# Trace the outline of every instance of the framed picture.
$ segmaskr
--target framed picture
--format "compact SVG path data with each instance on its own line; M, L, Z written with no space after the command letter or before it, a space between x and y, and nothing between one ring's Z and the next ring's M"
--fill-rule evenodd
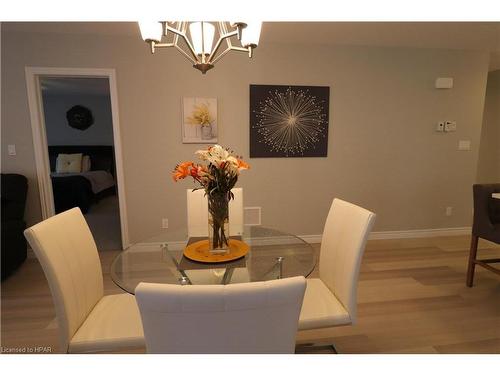
M182 131L183 143L217 143L218 139L217 108L217 98L183 98L183 118Z
M326 157L328 144L329 110L329 87L319 86L294 86L272 85L250 85L250 157L254 158L263 157Z

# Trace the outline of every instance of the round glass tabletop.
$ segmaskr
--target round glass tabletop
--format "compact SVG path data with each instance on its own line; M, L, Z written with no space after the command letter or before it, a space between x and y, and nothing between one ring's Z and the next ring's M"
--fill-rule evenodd
M127 292L133 294L137 285L141 282L176 284L223 284L262 281L301 275L307 277L312 271L316 262L314 250L311 245L294 235L269 228L260 226L246 226L241 239L249 245L250 250L245 257L232 261L221 263L203 263L190 260L183 255L183 250L187 244L204 238L188 238L187 233L177 232L167 232L132 246L118 255L114 260L111 266L111 278L121 288Z

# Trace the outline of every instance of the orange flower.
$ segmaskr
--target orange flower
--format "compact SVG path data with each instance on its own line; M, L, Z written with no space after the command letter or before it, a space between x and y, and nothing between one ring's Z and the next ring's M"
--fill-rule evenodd
M237 159L238 165L238 169L241 170L250 169L250 165L241 159Z
M184 162L180 164L176 166L176 167L172 173L172 177L174 181L178 181L179 179L183 179L189 175L189 167L191 167L195 164L192 162Z
M191 161L187 161L189 162L184 162L180 164L179 165L180 168L184 169L188 169L190 167L194 166L194 163Z
M198 172L197 168L191 168L190 173L189 171L190 176L194 178L198 177Z
M192 165L191 167L190 174L194 179L202 177L203 173L203 168L199 165Z

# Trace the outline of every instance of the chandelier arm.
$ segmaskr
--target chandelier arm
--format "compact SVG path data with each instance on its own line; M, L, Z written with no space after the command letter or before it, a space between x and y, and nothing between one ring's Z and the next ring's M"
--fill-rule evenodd
M205 24L204 22L201 22L201 50L202 54L201 55L202 63L206 63L205 46L205 31L204 33L205 26L204 28Z
M245 47L247 48L241 47L237 47L233 46L229 48L231 50L248 53L248 57L251 58L253 57L253 47L251 46Z
M226 48L223 52L218 55L214 60L210 62L211 64L215 65L215 63L225 55L232 49L230 48Z
M228 31L224 21L219 21L218 23L220 31L222 31L221 34L226 34L227 32Z
M244 52L248 53L249 51L249 49L248 48L240 47L233 46L229 48L231 49L229 50L241 51L239 52Z
M174 37L173 42L176 47L178 44L179 35L178 34L174 34ZM178 27L180 26L181 30L182 28L182 24L184 23L180 22L176 22L177 26L175 27Z
M237 35L237 31L234 31L229 33L221 35L217 42L215 47L209 57L207 61L210 62L215 55L219 48L221 44L224 40L233 36Z
M162 27L162 37L166 37L167 35L166 24L167 26L167 21L159 21Z
M177 45L173 45L173 47L174 47L185 56L188 60L194 64L200 63L199 62L199 61L194 59L180 47Z
M155 43L155 47L158 48L162 48L172 47L176 46L172 43Z
M219 22L219 25L223 32L222 33L222 34L226 34L228 33L228 29L226 23L224 22ZM230 38L228 38L226 39L227 47L232 47L232 43Z
M190 51L195 60L197 61L197 55L191 43L187 37L185 33L178 30L167 25L166 24L166 29L183 38L183 39L186 43L187 44Z
M230 38L228 38L227 40L226 38L227 46L230 48L234 47L233 46Z

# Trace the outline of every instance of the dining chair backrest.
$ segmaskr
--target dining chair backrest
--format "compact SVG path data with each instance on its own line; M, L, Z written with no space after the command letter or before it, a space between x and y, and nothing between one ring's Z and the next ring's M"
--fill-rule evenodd
M320 252L319 273L320 278L330 290L340 301L349 313L352 323L355 324L357 309L357 286L361 262L368 237L375 220L375 214L363 208L339 199L334 199L331 206L325 225L323 233Z
M500 183L495 184L473 184L473 199L474 209L472 231L473 235L495 243L500 243L500 199L493 198L492 194L500 192Z
M203 189L192 191L192 189L187 189L187 210L188 232L189 237L208 237L208 201ZM234 199L231 199L229 203L229 232L231 236L236 235L241 235L243 232L243 188L234 188L230 191L234 194Z
M293 353L299 317L306 285L304 276L270 281L223 285L177 285L140 283L134 291L141 315L148 353L224 354L237 353Z
M88 226L79 208L73 208L41 222L25 230L24 234L40 263L43 269L49 285L54 302L59 330L59 336L63 351L67 351L70 340L96 304L103 296L103 282L101 266L95 242Z

